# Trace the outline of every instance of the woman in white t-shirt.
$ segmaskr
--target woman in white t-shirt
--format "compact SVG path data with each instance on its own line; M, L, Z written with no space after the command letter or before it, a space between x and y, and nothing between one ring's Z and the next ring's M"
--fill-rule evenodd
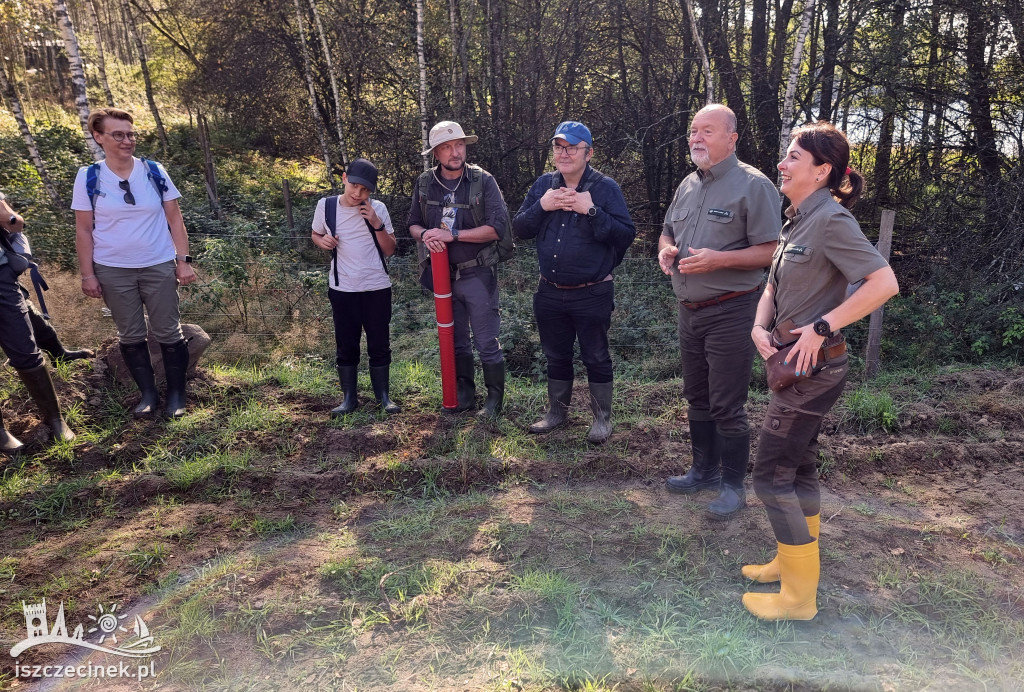
M190 355L181 331L177 286L192 283L196 277L192 268L187 234L178 201L181 195L161 165L136 158L134 152L137 135L129 112L113 108L101 108L90 113L87 126L107 158L98 164L80 168L75 182L72 206L76 213L76 244L84 294L104 300L116 324L122 354L143 397L132 413L137 416L152 416L159 403L147 340L147 321L161 349L167 382L165 414L174 418L185 414L185 376Z
M331 411L332 418L344 415L358 408L357 381L361 334L365 330L372 388L381 409L390 414L401 412L401 408L389 399L390 343L390 323L392 312L392 290L384 258L393 254L396 246L391 219L384 203L369 197L375 191L379 172L371 161L361 158L351 162L343 177L344 187L341 195L319 199L312 224L312 241L318 247L332 253L329 275L329 294L335 326L337 370L344 397L342 403Z

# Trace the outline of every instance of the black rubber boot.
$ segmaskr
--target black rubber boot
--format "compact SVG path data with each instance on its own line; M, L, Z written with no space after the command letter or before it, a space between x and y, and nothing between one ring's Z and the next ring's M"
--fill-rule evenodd
M357 385L357 366L337 366L340 384L343 394L343 402L331 411L330 418L336 418L345 415L354 411L358 408Z
M472 355L466 356L456 356L455 367L457 390L457 405L454 412L466 411L474 408L475 404L474 360Z
M90 349L67 350L61 342L51 323L33 307L29 308L29 316L36 342L39 348L48 354L52 362L74 360L95 357L95 352Z
M589 382L589 388L591 407L594 419L587 436L588 442L596 444L603 444L609 439L613 426L611 422L613 383L597 383Z
M718 489L721 482L719 455L715 449L715 421L697 421L691 420L689 424L691 439L693 463L690 470L682 476L673 476L666 479L666 487L668 491L677 493L690 494L706 489Z
M536 434L547 433L565 424L568 417L568 408L571 401L573 385L573 381L549 379L547 388L548 392L549 410L542 419L529 426L528 432Z
M140 402L133 410L133 416L138 417L148 417L155 413L159 404L159 398L155 383L155 377L147 342L143 341L138 343L128 344L120 343L120 350L130 372L142 395Z
M388 414L396 414L401 412L401 408L389 398L390 365L370 367L370 375L373 392L380 406L381 410Z
M500 416L502 412L505 387L505 361L491 364L482 363L483 379L487 392L486 398L477 416L483 418L492 418Z
M750 436L749 431L737 436L726 436L716 432L716 440L715 444L721 460L722 476L719 496L709 504L707 509L710 518L721 520L728 519L746 506L744 480L749 459Z
M40 412L43 422L51 428L51 439L55 440L74 441L75 435L66 424L61 413L55 390L48 369L44 364L35 368L24 370L17 370L19 375Z
M3 420L2 411L0 411L0 452L12 456L16 455L26 446L19 440L7 431Z
M160 344L166 378L166 398L165 413L167 417L172 418L184 416L186 412L186 374L189 362L189 353L186 341L183 339L173 344Z

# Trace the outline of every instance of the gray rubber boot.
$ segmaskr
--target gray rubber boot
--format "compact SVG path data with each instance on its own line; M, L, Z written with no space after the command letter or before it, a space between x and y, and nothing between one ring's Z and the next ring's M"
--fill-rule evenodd
M472 355L455 357L455 367L457 390L457 405L454 412L461 412L469 410L475 407L475 397L476 393L474 375L474 359Z
M120 350L128 368L142 395L139 403L132 412L135 417L148 417L155 413L159 404L159 398L155 383L155 377L147 342L143 341L136 343L128 344L120 343Z
M707 510L710 518L721 520L729 519L746 506L744 480L749 459L750 433L748 431L738 436L726 436L716 432L715 444L721 460L722 474L719 496L709 504Z
M3 420L2 411L0 411L0 452L13 456L19 453L25 446L21 441L7 431Z
M587 441L596 444L603 444L608 440L612 432L613 426L611 421L613 386L613 382L603 383L597 383L589 382L589 387L591 407L594 419L591 427L588 432Z
M67 350L63 345L51 323L30 304L29 316L35 339L38 347L49 355L52 362L74 360L95 357L95 352L90 349Z
M167 417L172 418L183 417L186 412L186 375L189 362L189 353L186 340L182 339L175 343L169 344L160 344L161 348L166 379L166 396L165 413Z
M343 402L337 407L333 409L330 414L330 418L336 418L350 413L358 408L357 385L357 366L337 366L340 384L343 394Z
M372 389L381 409L388 414L396 414L401 412L401 408L389 398L390 365L370 367L370 374Z
M721 472L719 456L715 447L715 421L697 421L691 420L689 424L691 439L693 463L690 470L685 475L669 477L666 481L666 489L671 492L686 494L691 494L704 489L718 489L721 483Z
M547 433L565 424L568 417L568 408L571 401L573 385L573 381L548 379L548 388L549 410L542 419L529 426L528 432L535 434Z
M487 392L486 398L477 416L481 418L493 418L499 416L502 412L505 387L505 361L491 364L482 363L484 385Z
M48 369L44 364L35 368L17 371L31 397L36 404L39 410L44 423L50 427L52 440L74 441L75 435L66 424L61 413L55 390Z

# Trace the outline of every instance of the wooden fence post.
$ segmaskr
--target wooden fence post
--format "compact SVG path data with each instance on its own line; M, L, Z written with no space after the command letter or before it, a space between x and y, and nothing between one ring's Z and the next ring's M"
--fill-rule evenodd
M865 359L866 365L866 375L868 379L874 378L877 374L880 367L879 357L881 341L884 305L871 313L869 321L867 350ZM879 238L876 248L885 260L889 260L891 253L892 236L894 227L895 211L891 210L883 210L881 214Z

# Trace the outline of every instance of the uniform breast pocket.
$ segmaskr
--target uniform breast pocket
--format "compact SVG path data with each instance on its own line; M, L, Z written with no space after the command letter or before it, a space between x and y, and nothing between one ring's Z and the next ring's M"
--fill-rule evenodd
M685 220L689 214L689 208L676 208L671 211L670 219L673 223L685 221Z
M811 277L812 269L810 248L804 248L802 253L797 253L790 251L783 253L780 284L782 289L801 289L806 288Z
M706 215L708 221L720 224L727 224L732 223L735 216L733 212L727 210L715 209L709 209Z

